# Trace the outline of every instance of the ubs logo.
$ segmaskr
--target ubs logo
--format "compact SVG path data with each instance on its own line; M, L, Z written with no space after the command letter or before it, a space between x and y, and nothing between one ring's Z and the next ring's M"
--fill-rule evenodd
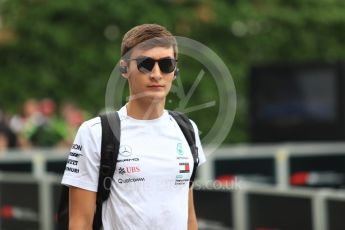
M141 169L137 166L132 167L134 166L130 167L124 167L126 168L120 167L118 171L120 172L118 173L122 175L126 173L127 173L131 174L129 173L136 173L141 172Z
M119 154L122 156L127 157L131 155L132 154L132 150L130 146L126 145L121 145L119 150Z

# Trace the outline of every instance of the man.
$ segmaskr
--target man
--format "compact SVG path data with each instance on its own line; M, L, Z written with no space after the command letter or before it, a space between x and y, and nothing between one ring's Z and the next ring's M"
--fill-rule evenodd
M122 59L120 63L122 75L128 80L130 95L128 103L118 111L121 122L121 134L119 156L108 199L103 203L102 220L104 230L158 229L193 230L197 229L197 223L193 201L193 190L189 186L189 179L192 173L193 159L188 143L178 125L165 109L165 101L177 73L177 48L176 41L172 34L163 27L155 24L145 24L133 28L124 35L121 50ZM70 187L70 216L69 221L71 230L79 230L91 229L94 214L100 161L101 137L101 130L100 117L82 123L72 147L74 154L70 157L71 163L67 163L66 169L62 182ZM206 161L199 139L196 125L192 122L196 136L200 164Z

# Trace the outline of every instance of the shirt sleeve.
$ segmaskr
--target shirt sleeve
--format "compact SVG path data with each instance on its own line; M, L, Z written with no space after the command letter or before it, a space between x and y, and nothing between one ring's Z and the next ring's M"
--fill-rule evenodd
M72 186L96 192L98 187L98 181L100 162L100 149L101 131L100 124L90 127L88 123L84 122L79 129L77 133L73 144L70 151L67 161L65 170L62 181L62 184L69 186Z
M195 125L194 121L190 120L193 126L195 135L196 145L198 149L199 165L199 166L206 162L206 158L202 147L199 135L199 131L196 124Z

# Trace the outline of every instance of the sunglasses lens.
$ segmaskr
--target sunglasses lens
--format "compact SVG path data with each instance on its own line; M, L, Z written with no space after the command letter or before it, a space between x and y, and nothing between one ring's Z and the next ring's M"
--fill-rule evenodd
M167 59L162 59L158 61L160 69L163 73L170 73L174 71L176 66L176 62L175 60L170 58L165 58Z
M139 71L143 73L147 73L151 71L152 71L153 68L155 64L155 61L153 59L149 58L140 58L138 59L137 60L137 66Z
M139 58L135 59L137 62L137 67L139 71L143 73L147 73L151 72L154 67L156 60L153 59L148 57L142 57L144 58ZM165 58L157 61L161 72L166 73L170 73L174 71L176 67L176 60L171 58Z

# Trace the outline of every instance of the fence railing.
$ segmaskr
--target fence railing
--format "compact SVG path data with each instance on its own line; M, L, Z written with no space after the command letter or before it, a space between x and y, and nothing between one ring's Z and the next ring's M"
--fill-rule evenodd
M225 146L210 155L205 147L207 162L199 168L197 179L195 183L195 200L200 229L214 230L225 229L245 230L260 229L304 229L325 230L345 229L345 219L343 215L345 211L345 149L345 143L303 143L305 144L253 145ZM55 229L54 222L60 195L60 183L69 151L65 149L54 150L48 149L34 149L29 151L13 151L0 155L0 206L1 210L0 229L18 229L25 224L27 230L34 229L51 230ZM292 178L302 172L311 177L310 182L305 178L303 183L296 187Z

